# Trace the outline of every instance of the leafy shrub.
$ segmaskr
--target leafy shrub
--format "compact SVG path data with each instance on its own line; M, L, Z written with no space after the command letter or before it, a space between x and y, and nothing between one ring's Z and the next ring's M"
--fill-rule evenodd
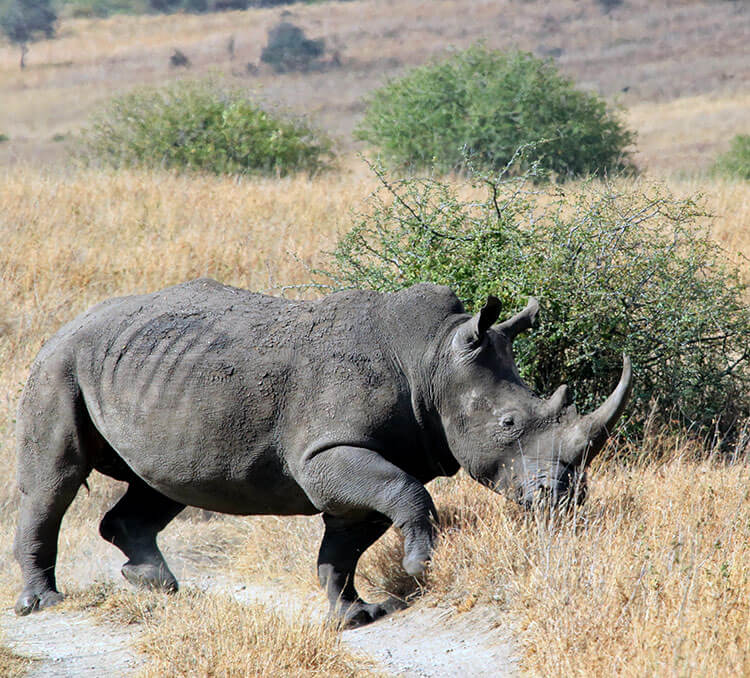
M267 46L261 52L261 61L268 64L278 73L309 70L314 63L323 55L325 47L324 39L311 40L306 38L302 29L288 22L283 22L269 30Z
M559 74L553 63L522 52L502 53L475 46L444 61L417 68L402 78L389 83L371 97L365 116L355 134L377 146L386 158L399 164L426 167L434 165L442 171L465 168L466 148L476 165L495 170L503 168L521 145L546 140L525 158L563 177L633 169L627 158L626 147L634 141L634 135L607 111L605 103L596 95L576 89L572 81Z
M750 135L736 135L732 140L729 150L718 158L714 168L716 172L729 177L750 180Z
M414 178L392 181L377 169L383 187L370 197L369 210L337 244L326 272L335 288L362 287L389 292L424 280L450 286L471 311L480 307L491 293L501 298L507 317L521 308L530 295L537 296L542 308L540 328L517 339L514 348L521 373L536 392L548 394L563 381L574 388L579 409L599 405L618 381L624 351L632 358L636 380L629 412L632 431L641 427L649 416L709 432L715 424L725 433L750 412L750 310L743 299L748 289L712 238L697 202L676 199L657 184L642 191L589 181L579 188L526 190L524 180L475 175L470 187Z
M299 170L313 172L324 168L331 154L329 141L301 123L283 120L273 116L237 91L228 91L210 83L182 81L162 88L144 88L114 99L96 117L81 137L81 151L85 158L102 161L115 167L126 166L160 167L221 173L257 173L282 175Z

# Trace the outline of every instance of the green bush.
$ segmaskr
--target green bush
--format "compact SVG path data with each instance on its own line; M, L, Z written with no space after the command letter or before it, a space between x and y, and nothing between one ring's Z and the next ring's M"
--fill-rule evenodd
M714 167L716 172L731 178L737 178L745 180L750 180L750 135L736 135L732 140L729 150L719 157Z
M229 91L207 82L181 81L162 88L144 88L114 99L93 119L89 128L82 133L80 149L83 157L115 166L139 166L238 174L256 173L282 175L295 171L315 172L325 167L331 156L331 142L302 123L283 120L272 115L237 91Z
M719 246L710 238L707 223L695 201L675 199L659 184L640 190L591 181L563 192L554 188L528 190L523 180L479 175L471 180L471 186L451 185L432 179L391 180L378 169L383 187L371 196L367 214L358 216L351 231L338 242L326 272L334 288L363 287L389 292L424 280L450 286L471 311L480 307L491 293L501 298L507 317L523 307L529 295L538 297L542 310L539 328L518 338L514 347L523 378L539 393L550 393L562 382L572 386L579 409L600 404L619 379L623 351L633 359L635 382L629 420L632 432L640 429L649 417L709 433L717 427L726 434L750 413L750 313L739 271L728 264Z
M442 171L464 169L467 152L477 166L497 171L506 165L520 146L543 140L526 159L564 178L589 174L599 174L633 170L625 150L635 138L608 110L599 96L576 89L572 81L559 74L552 63L521 52L502 53L475 46L444 61L415 69L402 78L389 83L371 97L364 119L356 131L357 136L379 148L387 159L401 165L421 167L435 166Z

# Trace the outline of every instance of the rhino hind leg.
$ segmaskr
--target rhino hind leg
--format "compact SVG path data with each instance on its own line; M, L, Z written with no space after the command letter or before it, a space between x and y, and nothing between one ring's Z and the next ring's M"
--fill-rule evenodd
M91 426L83 401L63 366L54 364L50 366L37 366L22 395L17 424L18 466L18 481L21 498L13 551L22 571L23 589L15 605L15 612L21 616L54 605L64 597L57 590L55 573L60 525L64 514L90 471L87 455L91 440Z
M137 587L173 592L178 590L178 582L167 565L157 545L156 536L185 506L172 500L150 487L139 478L132 478L127 491L114 507L107 512L100 524L99 530L102 537L120 549L128 558L121 571L126 580Z
M14 545L14 554L21 567L24 585L23 589L15 605L15 613L22 616L51 606L61 601L63 596L57 591L55 573L58 535L62 518L77 492L80 482L73 478L65 484L50 491L45 489L37 490L29 494L22 492L17 529Z

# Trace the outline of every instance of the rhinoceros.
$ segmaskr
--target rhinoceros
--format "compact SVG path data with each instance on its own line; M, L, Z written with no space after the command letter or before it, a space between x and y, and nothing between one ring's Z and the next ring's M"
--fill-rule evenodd
M325 530L318 558L318 574L335 619L352 626L374 621L392 608L362 601L353 584L360 555L393 524L404 536L403 568L411 575L420 576L429 562L435 538L436 509L424 484L437 477L454 475L461 466L475 480L528 506L541 493L556 503L583 489L585 465L600 449L625 406L631 386L631 366L626 356L619 385L596 411L579 417L563 385L547 401L536 396L521 380L511 351L514 337L534 324L539 304L532 298L523 311L494 327L501 305L493 296L476 315L470 315L449 288L425 283L389 294L356 290L336 293L316 301L295 301L253 293L201 278L151 294L107 300L72 320L41 348L22 393L17 420L20 508L14 551L25 583L14 610L22 615L59 602L55 573L58 534L63 514L93 469L128 484L126 492L101 520L99 533L128 557L121 574L132 584L174 592L178 586L157 545L156 536L187 505L229 514L323 514Z

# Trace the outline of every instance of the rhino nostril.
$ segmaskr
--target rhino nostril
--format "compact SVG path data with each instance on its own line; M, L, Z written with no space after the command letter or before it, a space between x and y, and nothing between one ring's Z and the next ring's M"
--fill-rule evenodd
M537 506L548 506L554 499L554 493L552 489L546 486L540 485L530 487L523 487L518 489L516 496L516 501L527 509L531 509Z

